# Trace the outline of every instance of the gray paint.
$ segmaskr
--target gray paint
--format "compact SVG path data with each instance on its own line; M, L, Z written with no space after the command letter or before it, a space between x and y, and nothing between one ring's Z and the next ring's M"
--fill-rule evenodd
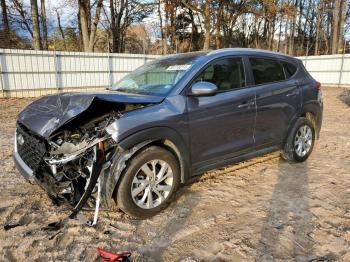
M174 151L179 153L179 160L182 167L182 179L183 183L191 175L236 161L244 156L253 156L253 152L261 152L269 148L276 148L281 147L288 132L296 119L306 112L313 112L320 127L322 119L322 103L317 100L319 90L314 87L316 82L306 71L299 60L282 54L252 49L224 49L207 53L199 52L169 56L159 60L176 59L186 56L197 56L198 60L195 65L185 73L183 77L166 96L162 97L122 94L111 92L85 95L81 94L63 94L40 99L32 104L20 114L18 121L36 133L47 138L57 130L79 116L91 107L96 101L120 104L142 103L148 106L126 112L112 124L110 130L112 137L124 151L131 150L146 141L166 140L173 145ZM236 56L243 57L247 87L218 93L210 96L198 96L188 95L194 78L212 61L229 56ZM278 82L261 85L255 85L249 63L249 56L271 58L291 63L298 67L297 73L290 79ZM50 114L36 110L40 107L50 109L54 121L50 118ZM120 175L108 186L111 193ZM50 121L60 123L56 125L49 125ZM55 108L60 108L59 113L55 114Z

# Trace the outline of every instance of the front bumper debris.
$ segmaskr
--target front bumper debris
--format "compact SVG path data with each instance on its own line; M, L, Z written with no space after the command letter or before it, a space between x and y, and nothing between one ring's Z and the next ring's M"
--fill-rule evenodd
M28 181L33 184L34 184L35 180L34 174L32 170L27 166L18 153L19 152L15 152L13 157L15 165L18 170L23 177Z

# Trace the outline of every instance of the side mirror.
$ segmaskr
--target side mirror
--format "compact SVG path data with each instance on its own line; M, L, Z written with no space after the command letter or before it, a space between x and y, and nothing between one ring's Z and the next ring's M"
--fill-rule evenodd
M189 94L191 96L211 96L215 95L218 89L216 85L212 83L204 81L199 81L201 82L197 82L192 85L191 90Z

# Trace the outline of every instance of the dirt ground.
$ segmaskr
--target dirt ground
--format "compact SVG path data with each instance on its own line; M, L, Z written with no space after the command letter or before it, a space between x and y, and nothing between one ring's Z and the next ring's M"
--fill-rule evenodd
M69 213L66 207L55 207L38 186L28 184L15 169L12 161L13 137L15 126L15 116L31 100L27 99L18 99L0 100L0 261L98 261L96 247L104 248L112 251L131 250L133 261L320 261L350 261L350 106L340 101L339 96L343 90L323 87L325 106L321 139L317 142L313 153L305 163L291 164L280 159L278 153L272 154L208 173L195 182L185 186L180 190L174 202L163 212L149 220L133 220L120 212L101 212L99 224L95 229L85 225L84 218L93 216L91 212L82 212L76 220L69 220L65 226L56 232L42 229L49 223L64 219ZM5 231L4 224L20 224L16 227Z

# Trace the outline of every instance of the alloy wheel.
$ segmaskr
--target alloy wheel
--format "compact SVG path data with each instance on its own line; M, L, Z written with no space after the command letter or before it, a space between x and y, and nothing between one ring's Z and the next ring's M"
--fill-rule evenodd
M299 157L303 157L310 151L313 141L313 136L311 128L307 125L304 125L300 127L296 133L294 141L294 148L296 153Z
M171 191L173 186L173 172L169 164L164 161L159 159L155 159L143 164L134 177L131 187L131 195L133 200L136 205L144 209L151 209L156 207L163 203L166 199Z

